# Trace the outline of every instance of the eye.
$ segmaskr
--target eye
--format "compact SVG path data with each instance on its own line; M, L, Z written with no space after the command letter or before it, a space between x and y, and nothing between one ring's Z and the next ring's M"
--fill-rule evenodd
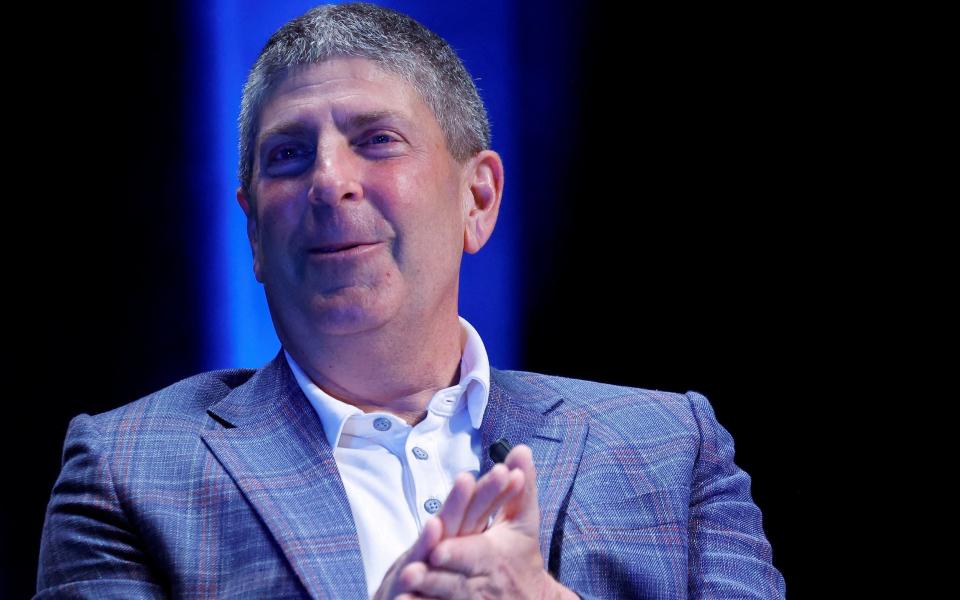
M296 146L281 146L271 151L268 157L268 162L270 164L308 157L311 153L309 150Z
M392 134L385 132L378 132L366 138L366 140L359 145L380 146L387 145L391 143L400 141L397 137Z
M313 162L314 150L309 146L285 144L272 149L268 153L264 162L264 169L268 175L275 176L295 175L303 171Z

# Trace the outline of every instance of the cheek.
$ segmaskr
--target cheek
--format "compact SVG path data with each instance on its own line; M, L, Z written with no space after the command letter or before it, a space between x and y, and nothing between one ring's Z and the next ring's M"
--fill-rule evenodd
M426 195L430 184L429 180L413 170L400 168L391 170L388 174L379 175L369 180L375 182L372 190L373 194L382 198L390 199L388 208L395 210L395 214L399 216L416 210L417 206L422 203L421 198Z
M276 226L282 227L284 224L295 223L301 218L306 203L300 201L301 196L305 198L305 193L295 181L274 181L267 183L261 184L257 191L258 211L261 221L265 227L272 228Z
M397 214L401 219L404 215L411 216L409 224L424 233L435 242L441 243L445 240L449 241L451 235L462 236L462 232L455 233L455 229L462 228L462 215L456 185L450 176L437 178L437 172L421 172L416 174L408 175L398 180L398 193L395 197L402 199L398 205L403 214Z
M266 179L259 182L256 189L258 204L262 212L276 212L290 209L293 205L300 204L299 200L306 197L306 188L299 180L289 179Z
M264 259L273 261L283 260L297 250L301 234L303 215L303 205L297 202L285 201L279 202L272 198L265 196L261 196L262 202L258 207L260 245Z

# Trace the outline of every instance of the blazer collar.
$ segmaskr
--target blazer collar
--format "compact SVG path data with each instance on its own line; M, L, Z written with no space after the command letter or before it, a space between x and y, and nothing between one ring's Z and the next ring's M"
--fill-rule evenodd
M540 510L540 550L546 566L550 567L553 558L554 533L559 512L565 504L581 460L589 427L587 420L581 411L572 410L559 393L543 384L544 377L527 373L491 369L491 389L481 431L482 441L481 476L494 465L487 449L496 441L504 437L512 446L523 443L531 448L537 473L538 499Z
M207 412L225 427L203 432L202 437L265 523L311 598L368 599L358 539L350 506L330 447L318 416L303 394L280 350L274 359L255 373L251 379L211 406Z
M299 386L281 351L245 383L211 406L207 412L224 427L202 433L203 439L259 514L312 598L368 598L357 534L346 493L320 420ZM486 449L501 437L512 445L525 444L531 447L537 472L538 496L541 511L540 544L545 564L550 564L553 535L559 511L566 500L580 462L588 430L587 422L580 411L568 410L561 395L526 374L490 368L490 391L481 426L482 449L480 475L494 466Z

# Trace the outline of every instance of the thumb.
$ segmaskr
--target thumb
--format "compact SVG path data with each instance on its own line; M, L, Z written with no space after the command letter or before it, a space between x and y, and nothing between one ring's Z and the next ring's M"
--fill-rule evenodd
M424 525L423 529L419 537L410 549L404 562L408 564L412 562L425 561L430 553L440 540L442 535L442 523L439 518L434 516L429 519Z
M427 558L439 541L442 533L442 524L439 518L431 517L424 525L420 535L411 547L397 558L384 576L376 593L372 596L373 600L386 600L395 598L398 594L406 591L405 584L401 582L400 576L405 567L413 563L420 562L425 563Z
M511 450L504 462L508 468L522 470L524 477L524 489L519 493L515 495L504 505L503 512L506 518L517 523L526 530L534 535L539 535L539 524L540 516L539 509L536 471L533 460L532 451L527 445L519 444Z

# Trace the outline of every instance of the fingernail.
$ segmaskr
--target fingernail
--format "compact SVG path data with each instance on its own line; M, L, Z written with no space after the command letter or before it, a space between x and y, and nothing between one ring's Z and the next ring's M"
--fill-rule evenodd
M441 546L434 550L433 557L433 561L436 566L441 566L446 563L449 557L449 552L445 546Z

